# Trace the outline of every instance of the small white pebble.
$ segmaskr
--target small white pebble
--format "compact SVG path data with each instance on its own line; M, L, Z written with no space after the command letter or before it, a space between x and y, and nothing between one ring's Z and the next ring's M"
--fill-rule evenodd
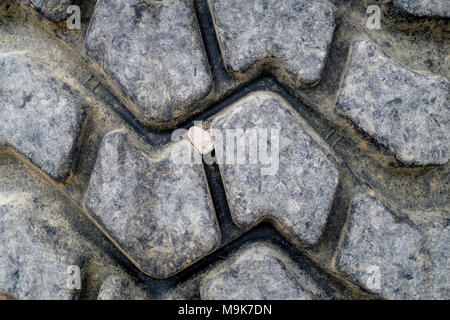
M188 132L188 136L192 144L197 150L199 153L203 154L207 154L211 152L214 148L213 138L212 137L209 132L206 131L199 127L195 126L194 126L190 128Z

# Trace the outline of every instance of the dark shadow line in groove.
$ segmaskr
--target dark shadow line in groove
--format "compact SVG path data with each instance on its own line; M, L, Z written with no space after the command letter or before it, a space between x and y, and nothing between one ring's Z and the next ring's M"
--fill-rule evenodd
M221 233L221 246L244 233L244 231L237 227L234 223L232 219L223 183L220 172L219 166L215 163L211 165L203 163L209 189L215 210Z
M101 82L100 81L100 86L96 89L100 99L106 105L114 112L128 125L148 143L154 146L158 144L157 138L167 136L167 133L157 131L151 129L140 122L125 105L123 105L120 101L110 89ZM98 92L101 88L102 92Z
M212 18L207 1L201 0L193 0L195 10L200 31L201 36L203 41L206 54L211 68L211 72L214 80L215 86L218 79L217 74L217 70L221 70L222 72L226 72L225 68L220 51L219 45Z
M311 251L319 251L330 250L328 260L330 264L335 252L338 248L336 247L343 232L348 213L349 206L352 199L352 192L357 189L358 184L361 184L359 180L347 170L349 169L342 165L339 169L340 174L338 183L327 219L319 241L311 247ZM350 184L350 186L345 186L346 182Z

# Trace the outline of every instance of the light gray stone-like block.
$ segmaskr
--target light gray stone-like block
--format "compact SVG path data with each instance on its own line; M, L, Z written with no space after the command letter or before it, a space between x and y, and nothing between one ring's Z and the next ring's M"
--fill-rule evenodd
M139 1L126 0L112 1L98 0L85 41L86 54L99 66L113 91L139 120L146 124L154 126L163 126L195 112L200 102L212 91L212 78L198 25L194 8L191 0Z
M184 140L168 147L158 155L149 152L150 147L124 131L116 131L107 135L103 140L89 186L85 204L87 211L92 217L142 271L155 278L166 278L185 268L215 248L220 242L220 232L211 200L202 164L180 164L173 160L186 150L195 152L189 142Z
M226 69L238 76L253 71L258 71L261 66L269 64L280 80L285 80L296 85L305 86L313 85L318 82L327 56L335 25L335 14L327 1L287 0L276 1L266 0L208 0Z
M29 6L45 17L51 21L55 22L59 22L67 18L67 8L72 4L72 0L18 0L22 3Z
M431 264L431 269L429 273L431 274L429 287L431 288L430 296L434 299L450 300L450 217L447 217L447 219L440 223L434 223L433 226L428 229L428 234L426 237L426 246Z
M272 219L278 228L297 241L313 245L320 237L327 218L338 182L339 171L327 154L326 146L291 107L278 95L268 92L254 92L235 103L213 119L211 126L214 137L215 151L219 166L232 217L235 223L242 228L247 229L258 223L262 219ZM229 129L242 130L241 139L245 138L245 149L239 149L226 142ZM229 147L233 147L234 162L223 156ZM214 130L221 133L225 146L221 148ZM238 164L237 159L242 151L245 155L244 164ZM267 134L259 134L256 138L251 130L261 130ZM264 149L268 152L269 159L263 160ZM276 131L280 135L276 144Z
M411 14L418 16L431 16L450 17L450 0L393 0L393 4Z
M363 285L369 289L387 298L400 299L418 299L420 295L418 284L423 281L424 272L419 252L420 248L419 241L420 237L419 232L407 224L396 221L393 215L384 208L375 198L368 196L362 196L353 200L350 215L348 229L342 253L338 261L338 266L340 270L352 276ZM377 273L379 277L379 286L376 282Z
M0 57L0 145L8 146L23 155L53 178L59 179L63 178L69 173L73 154L77 139L79 135L84 112L78 103L77 98L73 95L69 86L48 74L43 68L35 64L19 53L2 53Z
M449 239L449 227L439 223L430 228L425 234L420 233L417 228L409 222L399 220L376 199L368 195L358 195L352 202L349 219L342 248L337 256L336 263L339 270L349 275L366 288L388 299L446 299L450 298L449 259L450 244Z
M326 293L318 287L314 280L304 271L299 268L284 252L274 246L263 243L254 243L241 249L219 265L215 267L205 275L201 281L200 288L201 299L207 300L301 300L322 299L327 297Z
M450 156L450 108L449 103L450 93L450 82L444 77L435 75L423 74L411 71L399 64L380 50L368 40L361 40L353 43L350 55L349 65L345 75L335 108L337 112L347 118L369 136L392 152L399 161L409 165L438 165L446 163Z
M82 266L85 260L86 244L61 214L61 210L65 210L60 202L49 202L28 192L0 190L0 292L5 292L19 299L65 300L74 298L76 291L68 288L67 283L71 278L68 272L68 267L73 265Z

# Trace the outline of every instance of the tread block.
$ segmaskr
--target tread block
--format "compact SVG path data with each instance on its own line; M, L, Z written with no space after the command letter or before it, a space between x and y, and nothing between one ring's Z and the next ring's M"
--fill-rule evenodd
M405 164L417 166L432 165L440 165L446 163L450 156L450 115L449 111L450 89L450 82L443 76L424 74L411 71L396 62L379 49L371 42L367 40L361 40L353 43L350 55L349 65L340 90L335 108L337 112L347 118L369 136L391 151L398 160Z
M126 274L116 274L108 276L102 283L98 295L97 300L145 300L149 299L149 295L145 292L143 288L136 284L130 276Z
M280 80L284 80L299 86L310 86L318 82L324 66L335 27L335 14L327 1L288 0L284 1L258 0L208 0L226 69L238 76L250 72L259 71L260 67L267 65L271 66Z
M320 144L326 144L312 138L315 134L289 105L279 96L270 92L261 91L250 94L226 109L213 119L211 127L214 138L215 152L219 165L233 221L242 228L246 229L250 228L264 218L272 218L276 225L296 241L312 245L319 239L328 216L338 182L339 174L337 167L325 152ZM240 149L227 142L231 138L230 132L240 137L236 141L245 139ZM217 136L218 132L223 137L219 140ZM242 158L242 163L238 163L238 158ZM229 154L234 158L229 160ZM242 130L241 136L238 130Z
M64 207L59 203L53 204L43 201L27 192L18 193L0 193L0 290L20 299L44 299L59 299L66 300L75 298L75 290L68 289L67 284L69 277L67 270L69 266L75 265L80 266L85 259L82 243L74 230L69 227L66 221L59 216L59 211Z
M115 131L104 137L90 182L85 203L86 209L91 216L143 272L155 278L166 278L185 268L214 249L220 242L220 232L208 188L202 164L181 164L173 160L184 152L196 152L187 140L176 143L164 150L161 154L155 155L148 152L149 146L124 131Z
M449 269L448 265L450 248L449 241L450 227L436 222L429 228L429 234L421 234L414 225L406 221L399 220L375 198L365 193L354 198L351 205L349 220L342 249L339 252L336 264L339 270L349 275L362 285L388 299L446 299L450 298L449 283Z
M0 157L0 214L0 292L8 294L16 299L27 300L60 300L76 299L78 291L68 286L69 281L77 279L67 271L69 266L78 266L81 270L81 287L85 289L86 262L93 260L111 263L103 251L86 237L87 225L81 221L82 215L76 208L69 203L67 198L58 194L57 190L51 187L46 179L40 175L36 175L24 164L11 155L3 154Z
M211 270L201 279L200 288L201 298L205 300L311 300L328 298L328 296L308 274L297 266L283 251L270 244L257 242L242 248L222 263Z
M33 63L23 55L14 53L0 54L0 71L2 75L0 79L0 145L8 146L26 157L33 163L53 178L60 179L66 177L70 170L75 147L81 128L84 111L68 85L49 75L45 69L38 65Z
M103 72L107 82L113 91L136 117L139 121L151 126L165 126L196 111L199 103L208 96L212 89L212 79L194 8L191 0L169 0L165 1L127 0L112 1L98 0L85 41L86 53Z

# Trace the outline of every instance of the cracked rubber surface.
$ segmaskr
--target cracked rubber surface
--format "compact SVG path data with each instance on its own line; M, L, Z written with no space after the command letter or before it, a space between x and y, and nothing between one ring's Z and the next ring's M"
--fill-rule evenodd
M0 9L0 299L444 299L450 299L449 99L450 49L447 1L375 1L363 0L277 1L169 0L163 1L125 0L35 1L3 0ZM213 162L222 156L217 130L226 136L228 129L241 129L244 133L244 163ZM251 161L254 150L262 150L251 129L265 129L270 141L265 160L278 148L278 164ZM70 30L65 27L66 7L73 3L81 6L81 30ZM367 7L374 4L382 8L381 30L366 29ZM80 268L81 288L69 287L69 266ZM194 133L210 132L214 139L212 152L209 135L195 140Z

